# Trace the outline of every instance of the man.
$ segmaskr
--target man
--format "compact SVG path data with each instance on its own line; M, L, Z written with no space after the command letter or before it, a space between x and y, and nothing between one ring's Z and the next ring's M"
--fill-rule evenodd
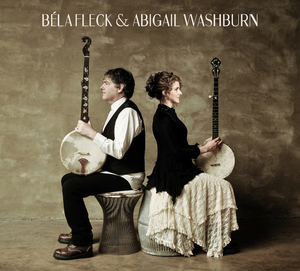
M71 233L60 235L58 241L62 243L68 243L67 248L57 249L54 252L54 258L61 260L84 258L93 256L92 244L93 242L92 227L89 220L88 215L83 198L97 194L116 191L136 189L140 189L145 175L144 159L145 149L145 132L142 116L136 105L130 100L134 91L135 82L131 73L121 68L118 68L107 71L104 76L103 83L100 89L103 90L102 99L111 104L111 110L103 127L102 134L95 131L90 122L86 123L80 120L75 130L82 135L92 139L95 144L95 148L100 148L103 152L107 154L107 158L101 171L87 176L78 175L71 173L64 175L62 179L62 185L64 208L66 219L71 229Z

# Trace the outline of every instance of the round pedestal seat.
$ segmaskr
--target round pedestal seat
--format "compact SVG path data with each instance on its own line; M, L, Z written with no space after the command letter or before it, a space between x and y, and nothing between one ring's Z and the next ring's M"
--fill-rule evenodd
M149 223L149 210L151 199L151 193L149 190L145 190L144 196L141 205L139 212L138 221L138 233L140 241L141 246L141 250L145 253L152 255L159 256L180 256L182 255L173 250L165 246L158 244L153 240L152 240L147 236L146 235L148 229Z
M138 201L143 194L143 190L129 190L127 191L121 191L99 194L95 196L102 208L104 218L101 237L99 247L99 252L106 254L115 254L119 255L130 254L140 251L140 244L137 237L137 233L135 227L134 228L133 215L134 209Z

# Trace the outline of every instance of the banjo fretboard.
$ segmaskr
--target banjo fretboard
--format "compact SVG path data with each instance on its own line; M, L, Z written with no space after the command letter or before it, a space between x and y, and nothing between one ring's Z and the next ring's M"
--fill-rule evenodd
M81 120L87 123L89 120L88 110L89 100L89 59L90 53L88 50L89 47L91 43L91 39L88 37L84 37L81 39L85 42L87 39L87 42L83 49L84 57L83 79L81 82L82 88L82 94L81 113Z
M213 104L213 108L212 113L213 111L212 122L212 135L213 139L217 138L219 135L219 117L218 92L218 78L214 78L214 87Z
M220 70L219 71L219 66L221 63L221 62L218 58L214 58L211 62L211 64L213 67L212 74L213 72L214 78L214 88L213 101L212 120L212 138L214 139L218 137L219 135L219 111L218 98L219 100L218 93L218 82Z

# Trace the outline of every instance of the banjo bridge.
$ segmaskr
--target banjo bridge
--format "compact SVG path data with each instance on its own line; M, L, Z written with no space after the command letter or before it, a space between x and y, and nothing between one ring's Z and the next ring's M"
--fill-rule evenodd
M219 163L215 163L217 164L211 164L210 166L214 167L221 166L221 164Z
M78 154L83 155L90 155L90 153L88 152L84 152L78 151Z

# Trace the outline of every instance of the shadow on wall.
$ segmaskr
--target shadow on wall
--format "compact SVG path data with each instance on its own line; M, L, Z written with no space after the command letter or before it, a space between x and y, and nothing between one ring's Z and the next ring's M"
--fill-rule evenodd
M294 192L300 189L299 175L297 174L298 158L289 151L282 151L278 156L277 168L276 166L271 172L263 159L253 159L246 157L236 157L237 161L236 166L231 176L228 177L228 181L232 184L235 193L238 209L238 216L244 218L288 218L299 217L299 213L300 205L298 196ZM293 171L289 170L292 168L296 169ZM258 164L257 161L263 161ZM272 156L271 160L275 158Z

